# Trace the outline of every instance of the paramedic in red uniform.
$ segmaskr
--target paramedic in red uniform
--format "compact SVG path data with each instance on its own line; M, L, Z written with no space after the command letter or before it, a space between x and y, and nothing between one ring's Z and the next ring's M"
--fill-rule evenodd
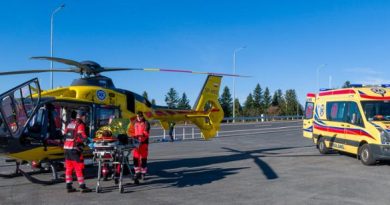
M144 179L145 175L147 172L147 162L148 152L149 138L150 126L149 122L145 119L142 112L137 112L136 120L134 122L130 122L128 133L129 136L138 140L139 140L140 144L139 147L134 149L133 152L133 160L135 173L135 179L140 179L138 178Z
M79 186L82 192L90 192L91 190L85 184L83 172L84 168L84 161L82 153L83 146L88 143L88 138L86 134L86 127L84 122L85 120L85 111L79 110L77 112L76 119L72 119L70 123L67 126L64 132L65 138L64 146L66 171L65 173L66 187L68 192L73 192L77 190L72 186L72 180L73 170L75 170Z

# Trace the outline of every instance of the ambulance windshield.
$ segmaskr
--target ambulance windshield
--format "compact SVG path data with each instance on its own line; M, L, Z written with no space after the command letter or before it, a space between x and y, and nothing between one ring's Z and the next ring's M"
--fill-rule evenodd
M390 121L390 101L364 101L366 102L362 102L362 106L367 119L367 120L372 121Z

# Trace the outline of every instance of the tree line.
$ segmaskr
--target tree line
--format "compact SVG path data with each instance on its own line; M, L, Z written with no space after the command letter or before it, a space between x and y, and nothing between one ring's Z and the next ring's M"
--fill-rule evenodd
M247 97L242 105L237 97L234 101L235 105L235 116L259 116L263 114L266 115L302 115L303 111L303 106L298 102L296 91L293 89L289 89L284 92L280 89L276 90L272 96L268 87L263 90L259 84L257 84L254 89ZM179 93L174 88L170 88L165 97L165 103L169 108L186 109L191 109L190 102L185 92L179 98ZM224 111L226 117L233 117L233 100L228 86L225 86L219 98L219 102ZM148 94L144 90L143 95L144 98L148 99ZM150 103L155 104L155 100L153 98Z
M168 92L165 96L165 100L166 104L169 108L184 109L191 109L190 102L185 92L184 91L180 98L179 95L177 91L173 88L170 88ZM142 95L144 98L148 99L148 95L146 91L144 91ZM151 103L155 105L156 103L154 99L153 100L152 98Z
M234 101L235 105L235 116L243 116L247 117L251 116L270 115L302 115L303 111L302 105L298 102L296 91L293 89L289 89L284 92L280 89L276 90L272 96L268 87L266 87L264 92L259 83L254 88L253 92L249 93L244 103L243 102L242 106L237 97ZM233 100L230 93L230 89L226 86L225 86L221 95L219 101L225 113L225 117L229 117L233 116Z

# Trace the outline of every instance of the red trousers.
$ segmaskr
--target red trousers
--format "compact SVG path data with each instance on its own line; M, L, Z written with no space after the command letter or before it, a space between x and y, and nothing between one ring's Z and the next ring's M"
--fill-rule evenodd
M66 169L65 173L66 177L66 183L72 183L73 179L72 174L73 176L73 170L75 170L77 178L78 183L80 184L84 184L84 177L83 173L84 167L84 161L78 162L74 160L70 160L66 159L65 162Z
M147 170L147 166L148 148L148 144L146 143L142 143L139 147L134 149L133 152L133 156L134 168L136 173L141 173L146 174Z
M144 143L140 143L142 144L137 148L136 147L133 151L133 157L138 158L147 158L148 156L148 144Z

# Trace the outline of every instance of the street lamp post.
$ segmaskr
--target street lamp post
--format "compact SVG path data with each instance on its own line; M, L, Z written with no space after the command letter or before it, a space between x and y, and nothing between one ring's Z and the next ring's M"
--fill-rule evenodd
M233 53L233 73L235 76L236 72L236 53L241 50L245 48L246 48L246 46L242 46L242 47L235 49ZM233 124L235 121L235 78L237 77L233 76Z
M54 10L51 15L51 19L50 34L50 56L53 57L53 33L54 19L54 15L63 8L65 7L65 4L63 4L61 5ZM53 90L53 73L51 70L51 87ZM50 61L50 69L53 70L53 61Z
M318 66L317 69L317 76L316 74L317 80L316 78L317 84L317 92L319 92L319 70L327 65L328 64L322 64Z

